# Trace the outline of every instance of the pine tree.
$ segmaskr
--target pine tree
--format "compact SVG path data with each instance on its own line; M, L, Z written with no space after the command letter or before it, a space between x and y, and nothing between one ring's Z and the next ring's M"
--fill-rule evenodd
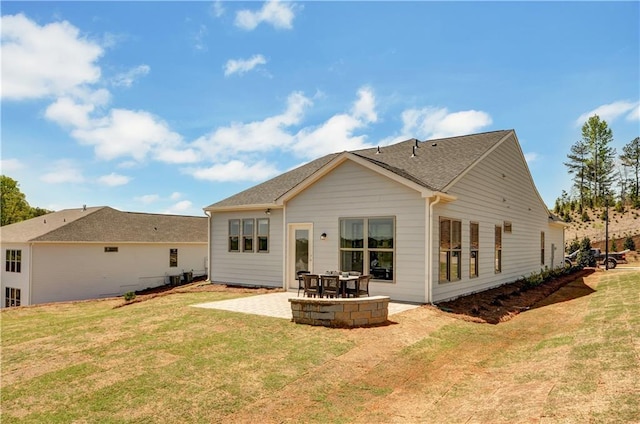
M613 181L614 159L616 154L614 148L610 146L613 140L612 130L608 126L606 121L600 119L598 115L592 115L582 127L582 142L587 145L591 156L587 162L588 167L590 172L586 176L592 184L593 190L594 205L599 205L604 198L604 194L609 192Z
M623 153L620 157L622 164L625 168L631 168L632 172L635 177L635 181L632 190L632 202L637 205L640 201L639 195L640 175L640 137L636 137L636 138L623 147Z

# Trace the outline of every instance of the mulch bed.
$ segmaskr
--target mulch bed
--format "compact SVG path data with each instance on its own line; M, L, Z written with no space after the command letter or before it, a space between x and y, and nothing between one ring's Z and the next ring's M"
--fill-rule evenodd
M440 310L452 314L461 319L474 322L496 324L507 321L521 312L530 309L536 304L567 284L592 273L594 269L584 269L574 273L550 280L535 286L528 285L522 280L477 293L440 303L436 305Z

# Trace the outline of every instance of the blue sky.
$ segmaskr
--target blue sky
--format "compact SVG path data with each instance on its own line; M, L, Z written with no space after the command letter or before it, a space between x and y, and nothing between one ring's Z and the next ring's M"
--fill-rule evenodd
M591 113L598 113L612 129L617 150L640 134L640 2L41 2L2 2L2 173L17 180L31 205L57 210L71 207L107 205L121 210L202 215L201 208L326 153L388 144L413 137L424 139L504 129L515 129L540 194L549 207L571 184L563 163L571 145L580 138L580 127Z

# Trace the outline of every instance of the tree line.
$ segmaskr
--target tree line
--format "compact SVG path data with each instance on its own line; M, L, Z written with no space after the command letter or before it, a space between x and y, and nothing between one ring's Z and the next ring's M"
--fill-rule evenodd
M1 226L7 225L50 213L51 211L42 208L30 206L26 199L26 196L20 191L19 184L16 180L4 175L0 175L0 214Z
M566 221L570 220L570 212L577 209L578 213L583 214L585 210L603 206L614 206L622 212L626 207L640 208L640 137L636 137L622 148L622 153L618 155L615 148L611 146L613 139L613 134L606 121L600 119L599 115L592 115L584 124L581 129L582 137L571 146L565 165L572 176L573 183L571 193L563 192L561 197L556 200L554 211L562 216Z

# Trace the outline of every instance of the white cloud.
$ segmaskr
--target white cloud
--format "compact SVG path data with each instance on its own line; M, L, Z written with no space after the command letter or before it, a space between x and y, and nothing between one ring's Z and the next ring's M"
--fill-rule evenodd
M8 174L7 173L16 171L20 169L24 168L24 165L20 160L11 158L12 159L1 159L0 162L0 173L4 175Z
M115 86L131 87L136 79L143 76L147 75L150 71L150 66L142 64L123 73L116 75L112 80L112 84Z
M362 119L368 122L372 123L377 121L377 114L375 110L375 97L372 89L368 87L364 87L358 90L358 99L353 106L352 111L353 116L357 119Z
M194 36L194 40L195 42L194 46L196 50L205 51L207 50L207 47L205 43L205 38L208 33L207 27L205 25L201 24L198 30Z
M167 214L184 214L188 212L189 212L193 205L191 201L185 200L183 200L171 206L162 213Z
M369 124L377 121L377 115L375 111L375 96L371 88L365 87L358 90L358 98L354 103L350 114L338 114L333 116L316 128L305 128L297 133L293 149L299 156L309 158L317 157L325 154L347 150L356 150L373 146L366 142L366 136L362 135L358 136L353 135L355 130L362 128Z
M68 97L60 97L55 102L48 106L45 112L45 117L50 120L55 122L63 126L70 126L80 128L85 128L89 126L90 120L89 114L94 110L94 106L90 104L79 104L74 100Z
M223 164L216 164L207 168L201 168L188 171L195 179L219 182L242 181L249 181L256 182L265 180L278 174L278 170L274 166L263 161L250 165L238 160L233 160Z
M143 160L152 150L161 151L165 148L173 148L181 144L182 140L180 135L170 130L165 122L145 111L136 111L121 109L112 109L108 116L98 119L92 120L88 128L77 128L72 131L72 136L84 144L94 146L96 155L100 159L110 160L120 157L131 157L139 161Z
M47 183L53 184L68 183L81 183L85 180L82 174L82 172L71 160L59 160L54 163L50 172L48 172L41 176L41 180Z
M598 115L603 120L610 122L621 116L626 114L628 120L636 120L640 119L640 112L638 109L640 106L640 102L618 101L608 104L602 105L594 109L579 116L576 121L576 125L581 126L593 115Z
M539 159L539 154L534 152L528 152L530 153L525 153L524 156L527 163L531 163Z
M126 176L114 173L113 173L99 177L98 181L102 184L112 187L124 185L128 184L131 180L131 178Z
M429 139L449 137L468 134L476 132L492 123L492 119L488 113L482 111L470 110L450 113L447 108L441 108L427 107L420 109L411 109L405 110L402 114L403 125L401 138L405 139L414 137L421 139Z
M134 200L147 204L153 203L159 200L160 196L156 194L147 194L149 195L138 196L140 197L135 197Z
M217 0L213 2L213 3L210 10L214 17L218 18L222 16L225 12L225 10L222 4L222 0Z
M235 73L243 74L255 68L256 66L266 64L267 62L265 58L261 54L257 54L246 60L240 59L232 59L228 60L225 66L225 76L231 75Z
M182 197L182 193L178 192L174 192L170 195L170 199L173 200L177 200L181 198Z
M63 95L82 85L98 82L100 76L100 68L94 64L103 53L102 47L95 43L81 37L78 29L66 21L56 22L41 26L21 14L2 16L0 24L2 49L2 99L17 100L39 98L54 95Z
M630 113L626 116L626 119L630 121L640 121L640 104L637 104L635 108L632 109Z
M305 109L313 103L301 93L295 92L288 96L287 107L284 113L267 118L261 121L256 121L248 123L232 123L228 126L217 128L214 132L199 138L193 143L193 147L199 149L209 160L224 161L240 153L247 152L264 152L279 148L284 148L291 145L295 139L285 129L301 122Z
M192 213L191 209L193 208L193 203L189 200L183 200L169 207L169 208L164 210L162 213L172 215L184 215L188 213Z
M235 25L246 30L254 30L260 23L264 22L272 25L278 29L290 29L293 27L292 22L295 16L293 11L294 5L287 3L282 3L276 0L270 0L265 2L262 8L258 11L244 10L237 12L235 21Z

